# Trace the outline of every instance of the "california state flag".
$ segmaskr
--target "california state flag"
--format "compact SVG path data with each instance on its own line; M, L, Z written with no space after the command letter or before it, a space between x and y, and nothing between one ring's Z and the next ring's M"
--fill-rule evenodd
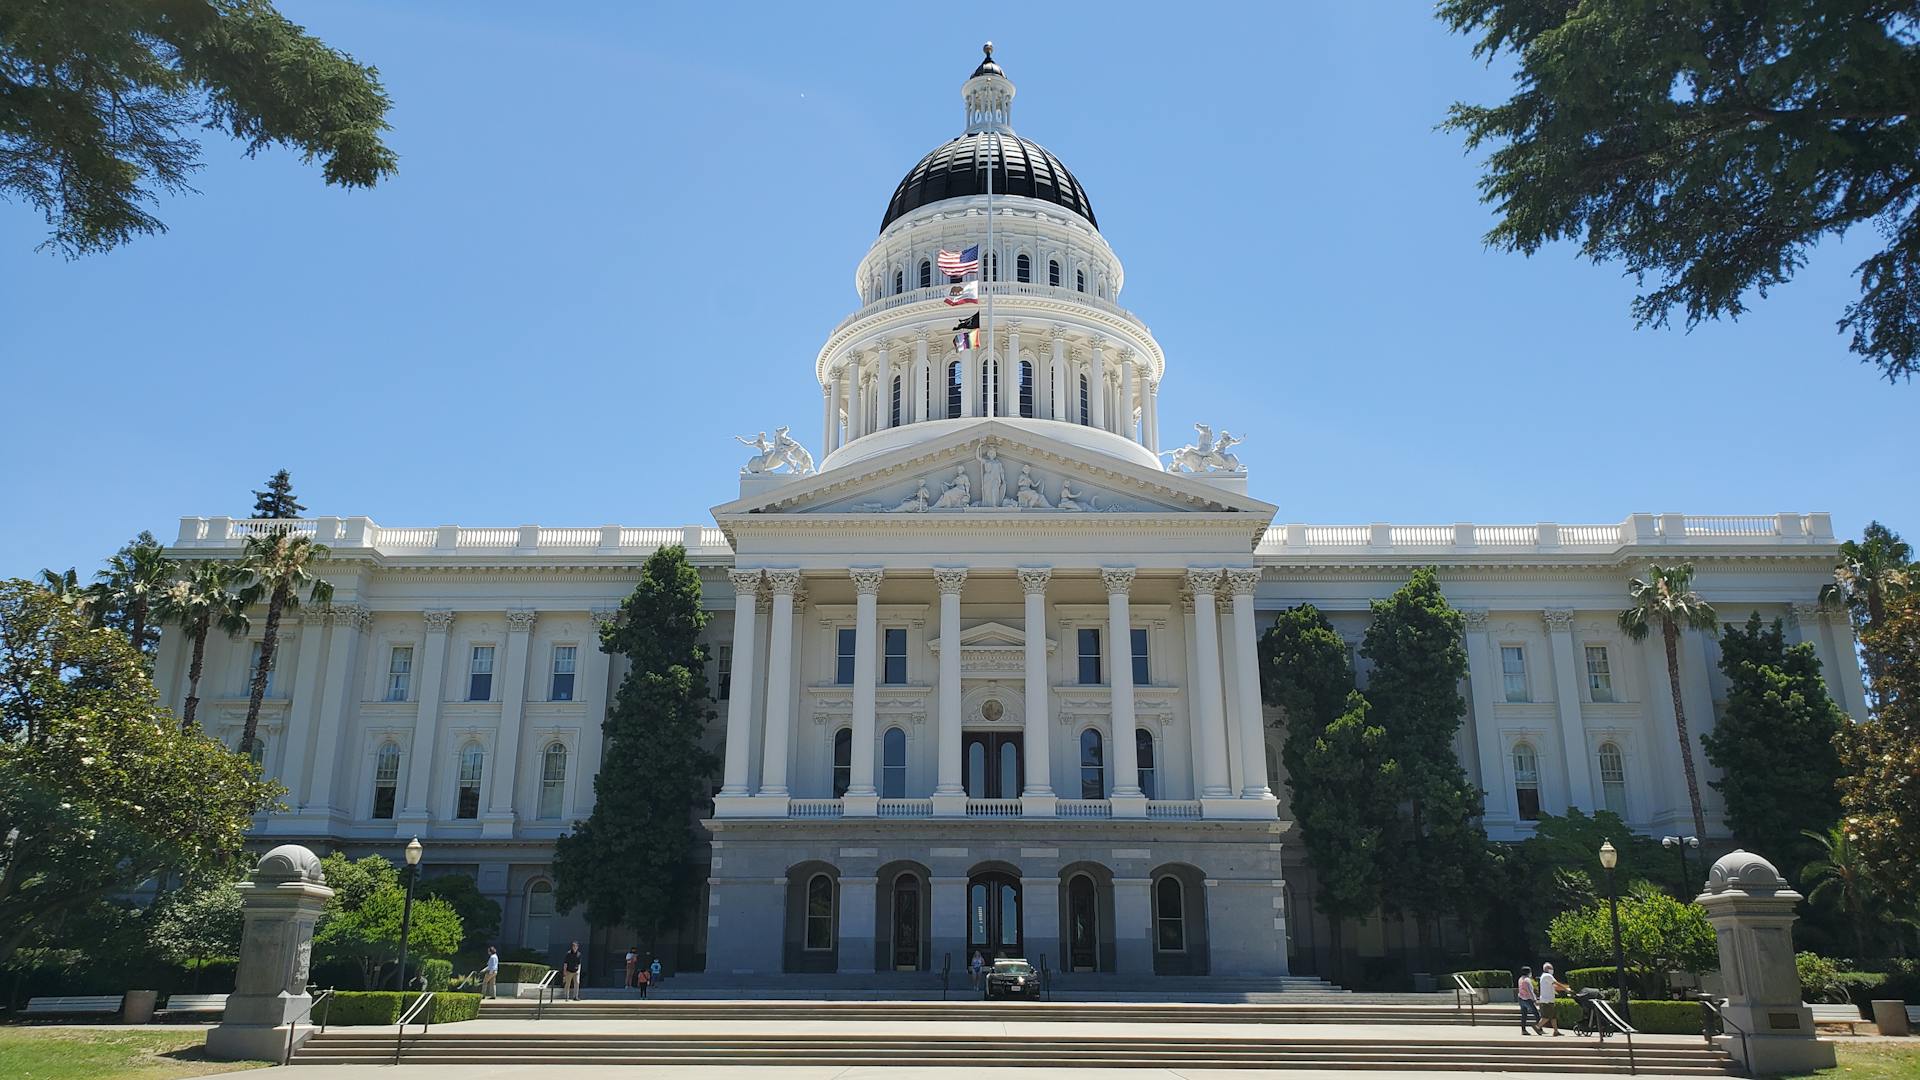
M944 299L944 303L949 306L960 306L978 303L978 283L974 281L959 283L954 283L949 286L949 291Z

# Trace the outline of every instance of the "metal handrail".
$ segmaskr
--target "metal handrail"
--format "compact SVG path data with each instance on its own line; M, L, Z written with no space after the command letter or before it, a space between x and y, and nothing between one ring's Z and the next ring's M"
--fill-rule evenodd
M1470 1016L1470 1026L1477 1026L1477 1014L1476 1009L1477 999L1482 990L1471 985L1462 974L1456 972L1450 975L1455 985L1455 1009L1459 1009L1462 991L1467 994L1466 999Z
M330 1011L330 1002L335 992L334 988L330 987L311 998L306 1007L288 1022L288 1032L287 1047L281 1065L289 1065L293 1051L295 1034L300 1020L311 1015L316 1007L323 1002L328 1003L328 1008L321 1011L319 1028L321 1033L325 1032Z
M428 991L421 994L402 1015L398 1023L394 1064L399 1064L403 1046L405 1028L416 1016L420 1016L427 1005L431 1003L435 996L434 992ZM423 1033L430 1024L431 1019L430 1014L420 1020Z
M1050 970L1047 965L1047 956L1043 952L1039 957L1039 965L1037 971L1046 1000L1051 1001L1052 981Z
M1724 1008L1727 999L1723 998L1716 999L1705 993L1697 992L1689 996L1696 1001L1721 1025L1724 1035L1724 1028L1729 1027L1739 1036L1742 1045L1741 1064L1744 1075L1752 1075L1747 1065L1749 1059L1748 1032L1726 1014ZM1708 1044L1712 1045L1715 1034L1710 1025L1703 1021L1703 1037Z
M952 957L950 952L946 952L943 956L943 966L941 972L942 1001L947 1001Z
M558 974L558 970L550 968L537 986L536 991L536 1009L534 1019L539 1019L543 1017L544 1006L550 998L553 982Z
M1628 1048L1630 1074L1637 1073L1637 1067L1632 1036L1638 1032L1623 1019L1613 1007L1612 1003L1604 997L1591 999L1591 1004L1603 1022L1626 1036ZM1600 1034L1603 1042L1606 1035L1603 1030Z

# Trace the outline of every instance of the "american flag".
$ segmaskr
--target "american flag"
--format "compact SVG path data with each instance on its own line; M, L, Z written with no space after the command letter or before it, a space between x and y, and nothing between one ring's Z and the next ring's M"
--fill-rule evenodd
M980 269L979 246L976 244L958 253L940 250L937 257L937 264L941 273L949 277L959 277L969 273L977 273Z

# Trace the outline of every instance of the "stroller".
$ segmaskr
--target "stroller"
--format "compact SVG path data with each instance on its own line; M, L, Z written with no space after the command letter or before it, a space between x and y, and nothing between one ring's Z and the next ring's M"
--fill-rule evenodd
M1608 995L1605 991L1591 987L1577 990L1574 996L1580 1007L1580 1017L1575 1034L1584 1035L1596 1035L1603 1041L1610 1033L1597 1005L1599 1001L1606 1000Z

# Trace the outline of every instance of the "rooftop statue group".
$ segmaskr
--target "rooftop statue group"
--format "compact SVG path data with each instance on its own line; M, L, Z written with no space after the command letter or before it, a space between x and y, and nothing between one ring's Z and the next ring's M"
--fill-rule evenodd
M783 467L787 469L787 474L797 476L812 475L816 470L810 451L789 435L790 426L783 425L775 428L774 439L770 444L765 431L759 431L753 439L735 435L736 440L757 451L740 470L742 475L770 474Z
M1243 439L1234 436L1223 428L1216 439L1210 425L1195 423L1197 437L1194 443L1160 453L1171 458L1166 467L1169 472L1197 474L1210 473L1241 473L1245 471L1236 455L1229 452L1229 447L1242 443Z

